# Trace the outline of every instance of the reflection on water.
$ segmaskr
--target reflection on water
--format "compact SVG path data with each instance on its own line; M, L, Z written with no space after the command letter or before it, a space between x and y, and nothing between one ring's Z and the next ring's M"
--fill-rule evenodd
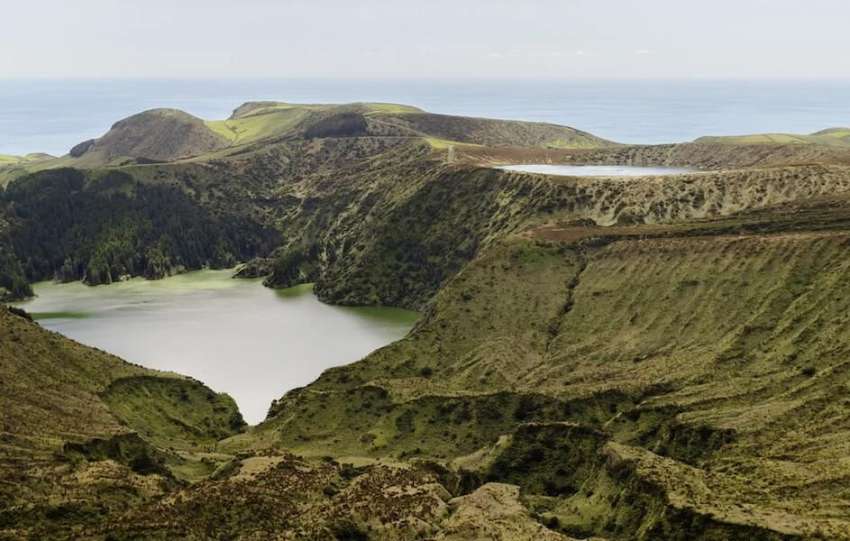
M33 314L44 327L150 368L172 371L195 377L216 390L229 393L237 402L247 421L253 424L263 419L272 400L280 397L285 391L308 384L327 368L355 361L376 349L403 337L416 321L417 313L391 308L355 308L330 306L317 301L310 285L277 291L264 288L258 280L235 280L230 278L232 271L204 270L155 281L136 279L107 286L90 287L79 283L63 284L41 283L34 286L37 298L18 304Z
M563 176L619 176L624 177L670 175L694 172L693 168L653 167L594 165L564 165L542 164L523 164L517 165L503 166L499 168L505 170Z

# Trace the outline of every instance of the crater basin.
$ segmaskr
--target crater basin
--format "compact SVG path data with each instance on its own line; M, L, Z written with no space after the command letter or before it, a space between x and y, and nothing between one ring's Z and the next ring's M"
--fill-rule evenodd
M36 299L17 304L28 311L46 328L150 368L176 372L196 378L216 391L229 393L236 401L246 421L253 425L264 419L272 400L279 398L287 391L310 383L328 368L356 361L372 351L405 336L419 315L414 312L389 308L359 308L331 306L318 301L309 285L283 290L269 290L258 280L231 279L232 270L204 270L153 281L134 279L110 285L91 287L79 283L59 284L47 282L35 284Z

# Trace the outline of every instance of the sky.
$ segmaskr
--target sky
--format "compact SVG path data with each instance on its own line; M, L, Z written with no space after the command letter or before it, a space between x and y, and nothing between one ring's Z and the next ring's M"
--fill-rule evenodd
M598 78L850 78L850 2L844 0L540 0L77 0L3 0L0 15L0 78L223 78L227 77L334 78L395 78L400 79L467 78L565 79Z

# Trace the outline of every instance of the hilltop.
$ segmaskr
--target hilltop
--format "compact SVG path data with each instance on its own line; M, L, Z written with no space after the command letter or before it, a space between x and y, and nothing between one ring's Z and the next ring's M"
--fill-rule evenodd
M43 155L34 155L30 158L0 156L0 183L39 170L63 167L91 168L195 159L204 160L252 151L262 146L277 144L284 140L333 136L361 136L423 138L440 147L453 144L555 148L592 148L612 146L611 142L572 128L550 124L482 119L432 114L411 106L381 103L325 104L294 104L279 102L248 102L235 109L227 120L204 120L175 109L156 109L140 113L119 121L102 137L82 142L71 148L68 155L58 159Z
M830 128L806 135L781 133L769 134L756 134L736 136L708 136L699 138L694 142L701 143L746 144L796 144L838 146L843 147L850 146L850 128Z
M69 157L83 159L90 163L108 164L120 159L128 158L145 161L168 161L200 155L226 147L227 141L207 127L203 120L182 111L171 109L154 109L137 114L115 123L105 135L98 139L83 142L70 149Z
M53 159L54 157L44 153L33 153L22 156L4 155L0 153L0 166L18 164Z

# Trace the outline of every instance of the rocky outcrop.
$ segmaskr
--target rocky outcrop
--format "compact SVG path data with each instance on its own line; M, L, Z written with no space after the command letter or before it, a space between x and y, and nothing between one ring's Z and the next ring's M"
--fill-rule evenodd
M91 139L80 143L71 148L69 152L69 155L74 158L78 158L82 156L87 152L95 145L96 141L95 139Z
M527 509L520 501L519 487L500 483L488 483L470 494L454 499L449 502L453 512L445 524L443 530L435 539L443 541L460 541L472 539L531 539L545 541L568 541L572 539L544 527L538 522L532 519Z

